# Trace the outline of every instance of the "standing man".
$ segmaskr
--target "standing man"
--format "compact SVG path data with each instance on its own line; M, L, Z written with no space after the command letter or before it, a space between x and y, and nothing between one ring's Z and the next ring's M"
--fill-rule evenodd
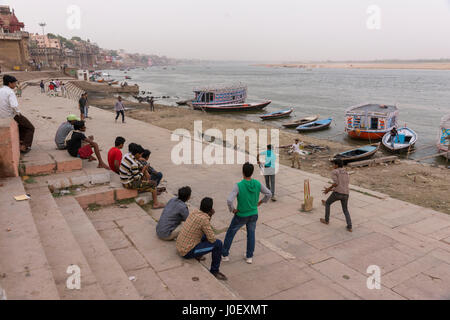
M254 171L254 166L247 162L243 167L243 179L240 183L236 184L232 192L228 198L227 203L230 211L235 215L227 232L222 253L224 262L230 261L229 254L235 235L245 225L247 229L247 246L246 261L248 264L252 264L255 247L256 236L255 234L258 217L258 207L262 204L268 202L272 196L272 192L261 184L259 181L252 179ZM234 206L234 201L237 197L237 210ZM265 197L260 201L260 196L261 192Z
M212 260L210 272L219 280L226 281L227 277L220 272L221 256L223 245L221 241L215 238L215 234L211 225L211 219L215 212L213 208L213 199L209 198L204 198L201 203L200 211L195 211L191 213L184 224L180 233L177 239L176 245L178 253L185 259L196 259L199 261L207 254L212 253Z
M329 188L325 188L323 192L326 196L330 191L334 191L325 203L326 208L326 212L325 219L320 219L321 223L328 225L329 223L330 217L331 205L335 202L340 200L342 207L346 220L347 226L347 230L352 233L352 223L349 211L348 212L349 190L350 181L348 172L344 168L344 163L342 159L335 159L334 169L331 174L333 183Z
M41 93L45 93L45 85L43 80L41 80L40 85Z
M115 105L116 117L115 119L116 123L120 115L122 115L122 123L125 123L125 107L122 101L122 97L120 96L119 95L118 100Z
M79 100L79 104L80 114L81 121L84 121L86 117L87 112L86 111L87 100L86 95L84 92Z
M62 124L61 124L56 133L55 138L55 143L59 151L60 150L66 150L67 148L66 143L66 139L69 133L74 130L74 125L77 121L81 121L80 120L77 116L72 114L67 117L67 121Z
M154 97L151 97L149 102L150 106L150 111L153 112L155 111L154 101Z
M26 117L22 115L18 107L19 106L18 101L16 95L14 91L17 85L17 80L14 76L5 75L3 78L3 82L4 86L0 90L0 119L13 118L17 122L19 127L20 149L21 153L28 153L31 149L33 141L35 129L31 123Z
M292 168L296 168L295 167L296 162L298 166L298 169L301 169L301 166L300 157L305 154L302 150L303 148L303 144L299 139L295 139L295 143L291 145L280 147L281 148L290 148L292 151Z
M399 138L398 131L396 127L392 127L394 128L391 131L391 145L393 149L395 144L397 141L399 144Z
M267 147L267 151L262 153L257 156L258 165L261 167L260 156L265 156L264 174L267 188L272 192L272 201L277 201L276 197L275 196L275 185L276 163L276 156L275 151L274 153L272 149L273 149L272 145L268 145Z

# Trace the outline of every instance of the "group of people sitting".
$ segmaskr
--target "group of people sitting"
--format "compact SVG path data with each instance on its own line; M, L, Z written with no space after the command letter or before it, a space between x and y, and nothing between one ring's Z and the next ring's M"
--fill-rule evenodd
M140 192L151 192L153 196L153 208L156 209L164 208L164 205L158 202L158 195L165 191L165 188L158 188L163 177L162 173L155 170L149 163L149 159L151 154L151 150L146 150L140 145L133 143L129 144L129 152L124 157L121 151L124 147L126 140L122 137L116 137L115 146L110 149L108 153L108 163L104 162L101 154L99 145L94 140L94 136L86 136L86 123L76 116L72 114L67 117L67 121L60 125L55 136L55 144L59 150L66 150L71 156L90 161L98 161L98 168L103 168L114 172L119 175L124 188L136 190Z
M53 79L49 82L48 89L48 94L51 96L58 96L60 92L64 98L66 96L66 92L65 83L64 83L58 79L53 81ZM46 92L45 88L45 84L43 80L42 79L40 83L41 93L45 93Z

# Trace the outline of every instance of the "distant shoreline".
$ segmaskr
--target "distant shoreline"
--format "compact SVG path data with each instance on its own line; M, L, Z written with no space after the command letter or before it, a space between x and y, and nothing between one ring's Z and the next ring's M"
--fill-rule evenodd
M417 62L393 63L381 62L379 63L321 63L277 64L254 64L253 66L265 67L274 68L289 68L312 69L379 69L422 70L450 70L450 62Z

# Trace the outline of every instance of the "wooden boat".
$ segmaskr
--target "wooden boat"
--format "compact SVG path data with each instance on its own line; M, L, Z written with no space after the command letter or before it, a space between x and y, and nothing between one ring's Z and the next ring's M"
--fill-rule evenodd
M447 153L442 156L450 160L450 113L442 118L440 131L439 140L437 145L440 153Z
M317 114L316 116L304 117L306 118L299 119L289 123L283 124L283 127L288 128L296 128L299 126L307 124L318 120L319 118L319 116Z
M271 102L272 101L267 101L263 103L245 104L228 104L224 105L206 106L195 106L193 105L194 110L201 110L209 112L239 112L250 111L261 110L268 106Z
M263 120L267 120L278 119L288 117L291 115L294 110L291 108L292 109L283 110L267 114L261 116L259 117Z
M392 152L408 151L408 149L413 148L416 142L417 142L418 136L416 132L409 128L402 128L398 130L398 137L393 137L390 132L385 135L382 140L383 146L388 150ZM394 139L394 145L391 144Z
M362 104L364 105L355 106L348 109L346 113L346 131L350 137L358 139L369 140L381 140L385 134L391 131L396 125L399 112L397 106L377 104Z
M328 119L320 120L316 121L303 125L298 126L296 129L299 132L307 132L318 131L323 130L329 128L333 120L334 119L330 118Z
M330 161L334 161L337 159L342 159L345 165L346 164L353 162L365 160L369 159L375 155L376 154L380 147L380 143L377 144L371 145L370 145L351 150L340 153L334 156L334 158Z
M126 76L125 79L129 80L133 79L129 76Z
M247 86L240 83L239 84L229 85L198 88L194 89L195 97L189 104L196 110L213 111L217 111L224 112L260 110L268 106L272 101L267 101L262 103L246 104L247 92Z
M189 102L192 102L192 100L182 100L184 101L179 101L175 103L180 106L188 105Z

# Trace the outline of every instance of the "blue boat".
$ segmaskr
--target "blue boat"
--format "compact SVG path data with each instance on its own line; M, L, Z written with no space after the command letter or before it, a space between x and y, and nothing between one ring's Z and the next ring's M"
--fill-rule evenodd
M302 125L297 127L296 130L300 132L309 132L323 130L329 128L333 120L332 118L327 118L329 119L319 120L308 124Z

